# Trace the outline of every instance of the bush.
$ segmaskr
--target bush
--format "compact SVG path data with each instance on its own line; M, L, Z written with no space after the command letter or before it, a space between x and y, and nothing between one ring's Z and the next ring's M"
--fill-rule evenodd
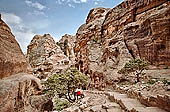
M144 75L143 70L145 70L149 64L149 62L144 60L145 59L131 59L130 61L126 63L124 67L120 70L117 72L120 74L124 74L124 75L132 73L136 75L137 81L138 83L139 81L140 75L143 75L143 73Z
M56 101L56 110L59 111L60 111L68 107L69 107L70 103L70 102L66 100L62 100L58 98Z
M56 95L58 95L58 97L63 98L61 97L68 99L68 101L72 102L76 99L71 99L70 94L71 93L72 93L79 87L85 87L87 85L88 81L88 77L76 69L77 68L72 67L70 68L68 68L65 72L60 74L56 74L52 76L49 78L48 79L48 80L43 83L45 87L44 92L44 93L49 95L51 98L55 96Z
M165 79L164 78L163 83L166 84L170 85L170 81L169 81Z
M159 10L165 7L162 5L161 5L157 7L157 10Z
M150 84L154 84L156 81L151 79L146 83Z

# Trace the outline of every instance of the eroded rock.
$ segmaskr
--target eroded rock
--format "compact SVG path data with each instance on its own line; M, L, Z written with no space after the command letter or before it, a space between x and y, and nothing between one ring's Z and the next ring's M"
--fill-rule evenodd
M106 86L106 85L110 85L121 76L116 72L123 67L125 63L129 61L132 58L143 58L148 60L152 65L157 67L170 65L170 58L169 37L170 25L169 21L170 17L170 2L166 0L157 1L155 0L140 0L136 1L130 0L126 0L114 8L110 9L102 8L95 8L90 11L85 24L82 25L78 30L76 36L75 48L74 48L76 59L76 67L82 72L86 74L90 74L91 82L90 81L91 88L102 88Z
M32 111L37 112L41 109L39 108L34 108L32 104L31 105L29 100L32 96L40 94L41 92L42 86L41 88L40 80L37 78L31 75L24 73L20 73L0 80L0 112L19 112Z
M0 79L6 77L13 75L17 73L23 72L27 72L27 64L26 59L17 41L16 41L15 37L12 33L11 30L5 22L0 18Z
M27 52L27 59L29 63L33 69L33 74L37 77L41 79L45 79L49 77L50 75L55 73L59 73L63 70L64 70L70 66L70 62L67 56L65 55L64 54L60 47L56 44L54 40L49 34L46 34L42 36L38 35L34 36L34 37L28 47Z

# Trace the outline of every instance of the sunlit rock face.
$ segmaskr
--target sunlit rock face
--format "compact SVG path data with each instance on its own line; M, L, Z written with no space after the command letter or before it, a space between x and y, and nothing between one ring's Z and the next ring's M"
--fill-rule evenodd
M123 67L126 62L133 58L142 58L146 59L153 65L158 67L170 65L170 4L169 0L160 0L162 1L154 0L126 0L114 8L110 9L104 8L95 8L90 11L85 24L81 25L77 32L76 36L76 40L74 49L76 60L76 66L78 69L86 74L90 74L92 87L104 87L106 82L108 84L115 80L119 75L117 74L117 70Z
M57 41L57 45L59 45L61 49L64 53L69 59L71 62L70 64L73 65L75 64L75 56L74 49L75 45L76 37L71 35L66 34L63 36L62 37L59 41L58 43Z
M27 71L27 66L26 59L18 43L15 38L16 37L12 34L11 30L5 22L0 18L0 79L6 77L16 74L16 73L25 72Z
M29 64L30 64L33 69L33 74L39 78L41 79L45 79L54 73L58 73L67 68L70 66L70 62L68 58L61 49L55 42L53 38L48 34L44 34L43 36L38 35L34 36L34 37L28 47L27 52L27 60Z
M24 112L28 111L33 112L38 112L45 111L45 109L44 105L48 105L48 103L50 100L46 97L42 95L39 95L42 93L42 89L41 84L39 79L32 75L27 73L31 73L31 68L27 62L25 57L22 51L21 50L19 45L7 24L0 18L0 112Z

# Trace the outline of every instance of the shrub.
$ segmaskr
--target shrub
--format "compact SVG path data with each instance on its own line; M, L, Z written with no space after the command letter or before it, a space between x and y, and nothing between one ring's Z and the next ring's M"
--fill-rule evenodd
M69 68L65 71L66 72L60 74L56 74L54 75L49 78L48 79L48 80L43 83L45 87L44 92L45 93L52 97L56 95L61 98L62 97L67 99L71 102L75 100L71 98L70 93L73 93L74 92L76 88L81 87L85 87L87 85L88 81L88 77L86 76L75 68L73 67Z
M163 83L166 84L170 85L170 81L169 81L165 79L164 78Z
M62 100L58 98L56 101L56 110L59 111L63 110L65 108L69 107L70 103L70 102L66 100Z
M154 84L156 81L151 79L146 83L150 84Z
M125 64L125 65L122 69L118 71L118 73L123 74L128 74L132 73L136 75L137 81L138 83L139 81L140 76L139 78L139 76L143 74L144 74L143 71L143 70L147 69L146 68L149 64L149 62L142 59L133 59L131 60Z

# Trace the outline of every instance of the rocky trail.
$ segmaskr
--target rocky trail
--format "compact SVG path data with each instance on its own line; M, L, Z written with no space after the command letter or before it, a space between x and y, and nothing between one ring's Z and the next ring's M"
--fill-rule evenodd
M157 107L147 107L139 102L138 100L130 98L125 94L122 94L117 92L113 92L95 91L86 91L84 92L85 96L84 98L78 101L70 107L62 111L63 112L167 112Z

